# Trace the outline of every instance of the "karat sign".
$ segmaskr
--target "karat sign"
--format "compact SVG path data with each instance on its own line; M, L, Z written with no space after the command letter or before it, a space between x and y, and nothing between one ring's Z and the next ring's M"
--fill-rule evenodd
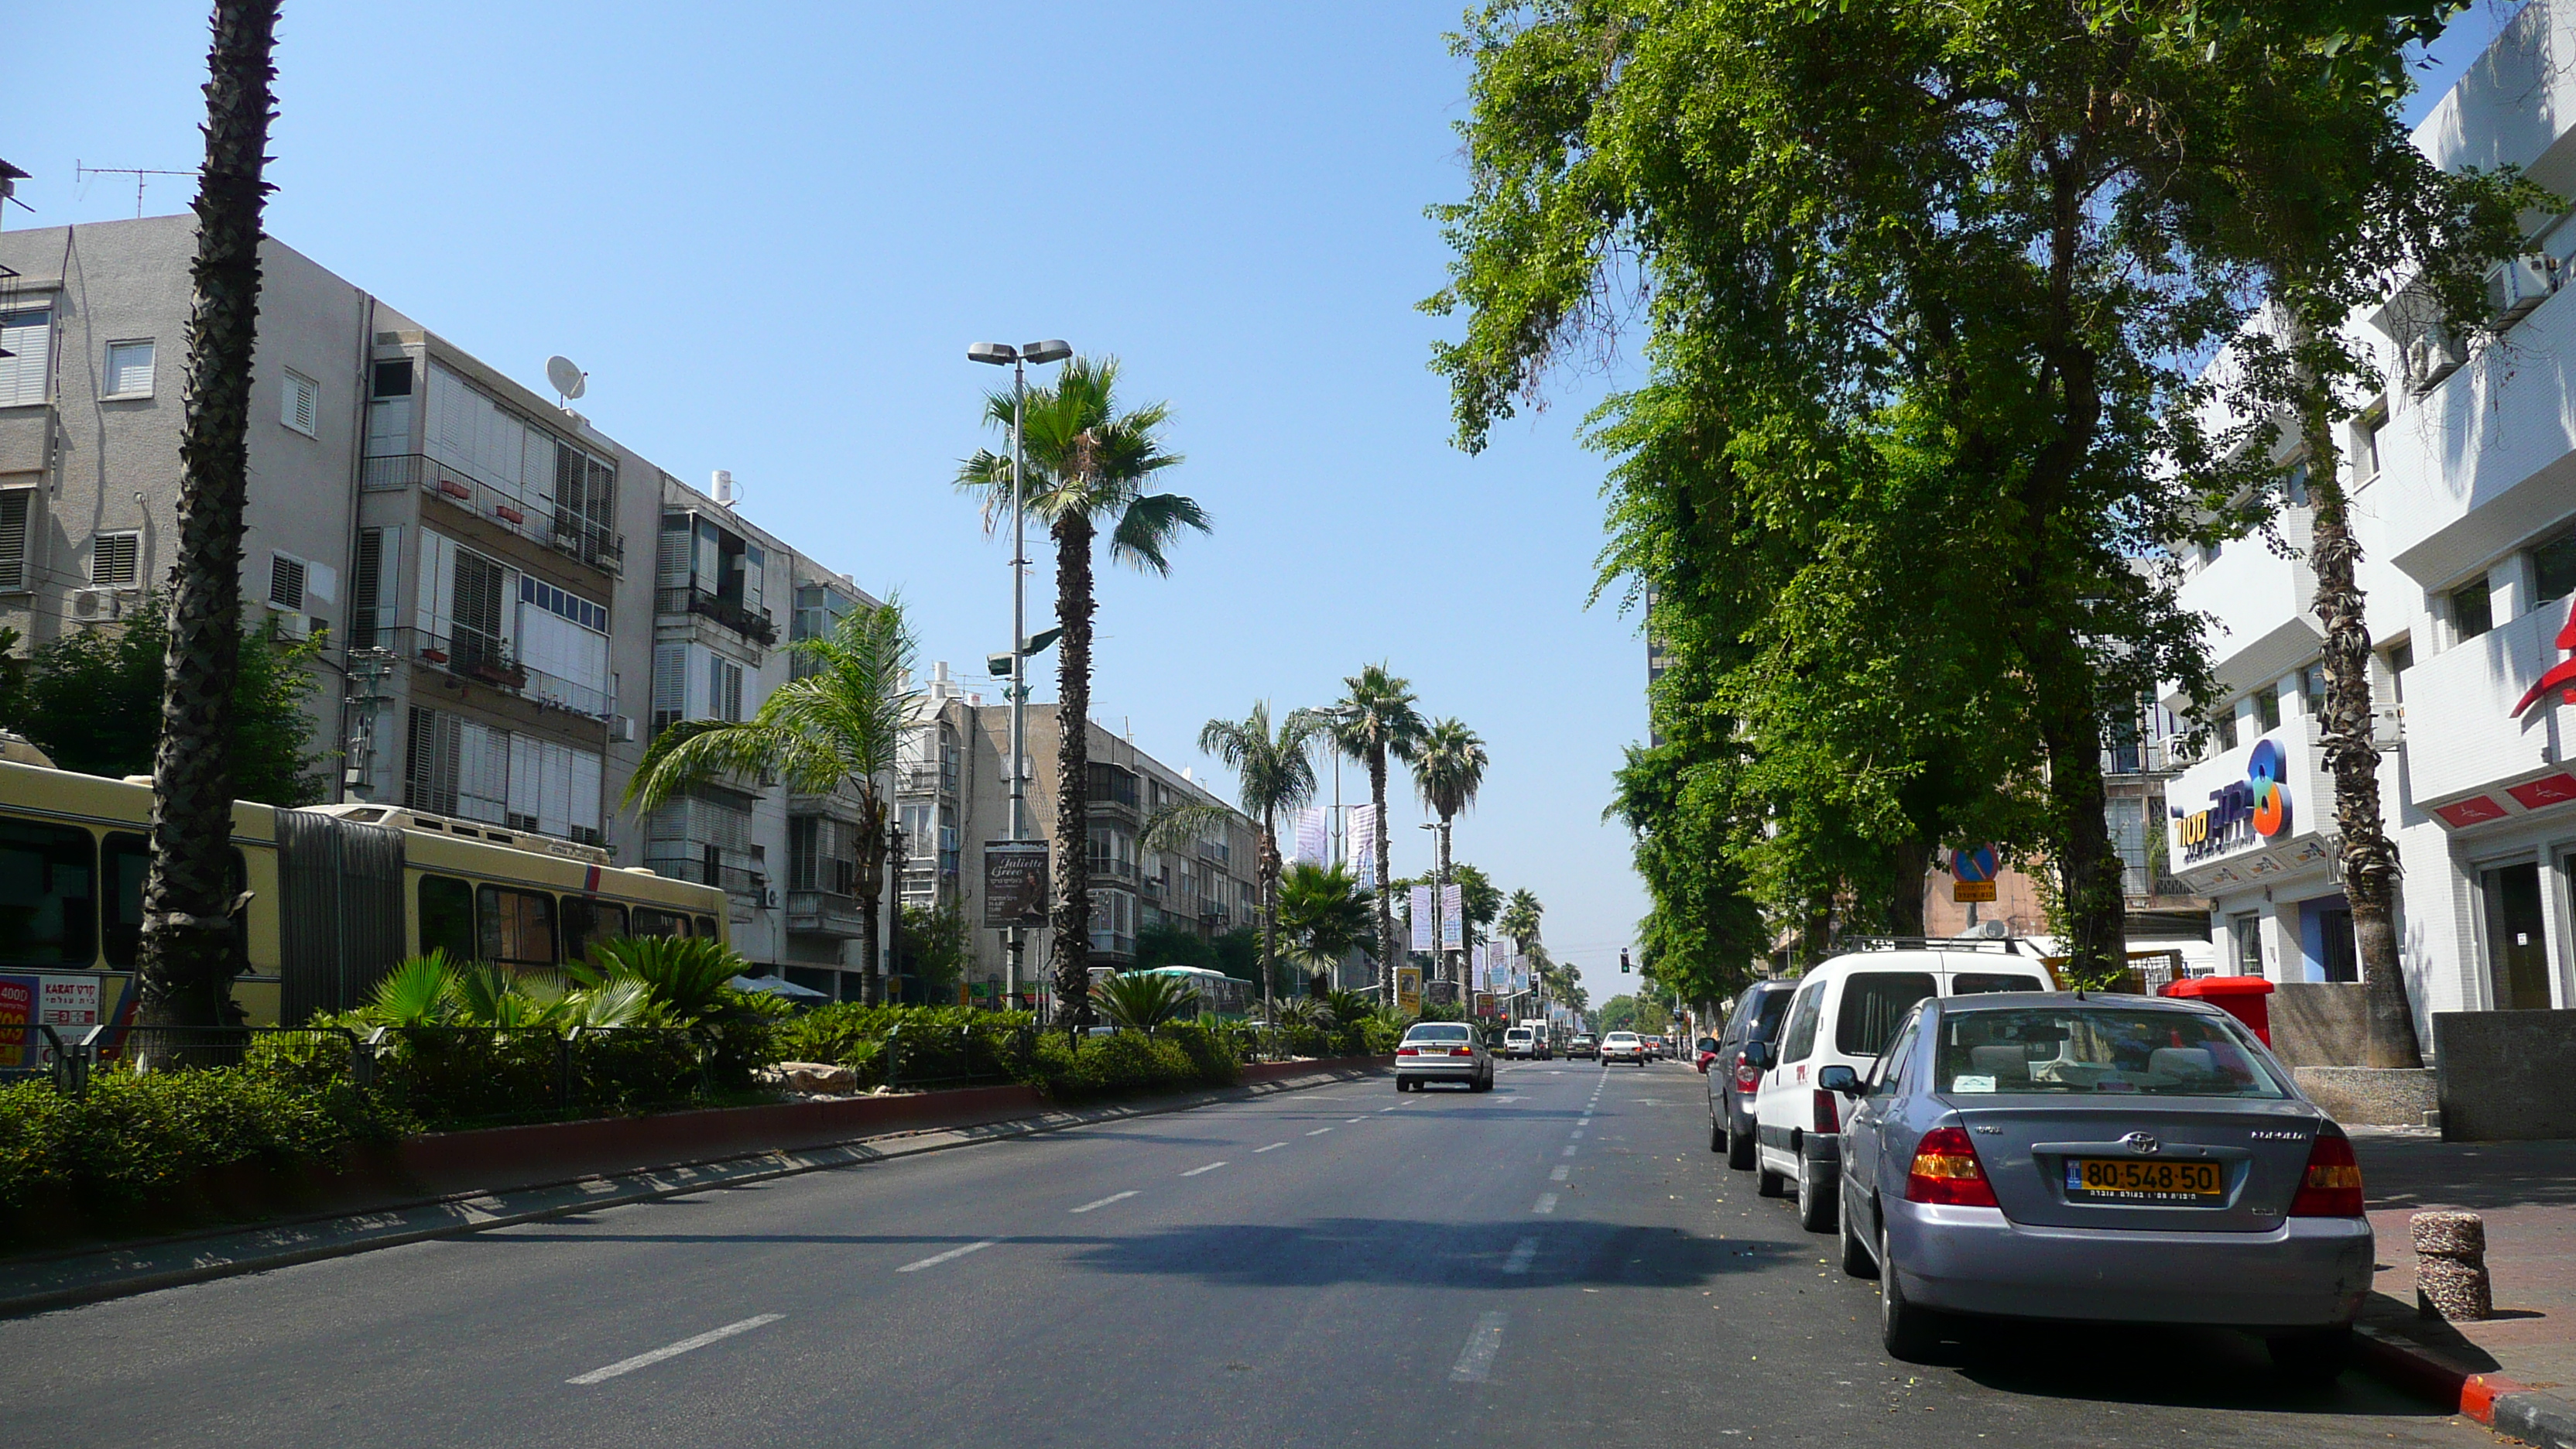
M983 925L988 928L1041 927L1049 923L1049 845L1042 841L986 841L984 847Z
M2247 778L2210 792L2211 807L2179 818L2175 834L2186 861L2198 861L2261 840L2272 840L2288 832L2291 820L2291 802L2284 783L2285 761L2277 742L2266 738L2255 745L2248 762Z

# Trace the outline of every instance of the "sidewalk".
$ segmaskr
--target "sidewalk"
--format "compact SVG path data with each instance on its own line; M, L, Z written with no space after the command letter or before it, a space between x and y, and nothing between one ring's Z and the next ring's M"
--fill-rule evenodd
M2378 1244L2377 1292L2363 1321L2365 1365L2521 1439L2562 1449L2576 1449L2576 1141L2449 1143L2425 1128L2349 1128L2361 1164ZM2484 1218L2495 1314L2489 1321L2452 1324L2415 1312L2414 1258L2409 1227L2410 1214L2430 1207L2475 1210Z

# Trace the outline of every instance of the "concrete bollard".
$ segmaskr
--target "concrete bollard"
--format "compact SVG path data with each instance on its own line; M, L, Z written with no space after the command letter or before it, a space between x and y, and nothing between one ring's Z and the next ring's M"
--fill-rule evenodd
M2482 1217L2467 1211L2438 1210L2417 1212L2410 1217L2410 1228L2417 1259L2418 1312L2454 1321L2481 1321L2492 1317L2492 1287L2483 1258L2485 1241Z

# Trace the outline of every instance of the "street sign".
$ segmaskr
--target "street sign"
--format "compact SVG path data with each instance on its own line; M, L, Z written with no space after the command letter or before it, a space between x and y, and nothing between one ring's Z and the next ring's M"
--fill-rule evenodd
M1042 841L986 841L984 847L983 924L989 928L1037 927L1049 924L1049 845Z
M1951 855L1950 870L1957 881L1968 883L1992 882L1999 871L1999 854L1991 844L1956 849ZM1984 897L1958 896L1959 900L1993 898L1989 895Z
M1991 880L1955 880L1952 889L1954 903L1984 902L1990 903L1996 900L1996 883Z

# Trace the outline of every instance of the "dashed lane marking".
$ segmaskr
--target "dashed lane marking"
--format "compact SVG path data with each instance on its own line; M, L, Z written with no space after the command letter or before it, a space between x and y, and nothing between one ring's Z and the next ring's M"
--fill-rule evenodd
M1068 1211L1074 1214L1083 1214L1138 1195L1138 1191L1130 1190L1113 1194L1073 1208Z
M1528 1273L1538 1247L1538 1238L1532 1236L1520 1238L1509 1253L1501 1271L1508 1275L1524 1275Z
M1541 1195L1534 1205L1532 1211L1538 1214L1553 1214L1558 1202L1558 1194L1550 1192Z
M1334 1130L1330 1125L1313 1130L1306 1134L1308 1136L1322 1135Z
M1551 1181L1562 1183L1568 1181L1570 1174L1570 1166L1561 1164L1552 1169L1550 1176Z
M1509 1315L1501 1311L1488 1311L1480 1316L1472 1330L1450 1376L1452 1382L1484 1382L1490 1377L1492 1366L1500 1347Z
M1290 1144L1283 1141L1270 1144L1261 1148L1255 1149L1255 1155L1284 1147Z
M785 1315L770 1313L747 1318L614 1363L567 1380L569 1384L586 1386L614 1378L779 1320Z
M945 1263L996 1245L1001 1240L979 1240L899 1267L896 1271L902 1273L910 1273Z
M1218 1160L1183 1172L1178 1175L1183 1178L1194 1177L1227 1166L1228 1162L1224 1160Z

